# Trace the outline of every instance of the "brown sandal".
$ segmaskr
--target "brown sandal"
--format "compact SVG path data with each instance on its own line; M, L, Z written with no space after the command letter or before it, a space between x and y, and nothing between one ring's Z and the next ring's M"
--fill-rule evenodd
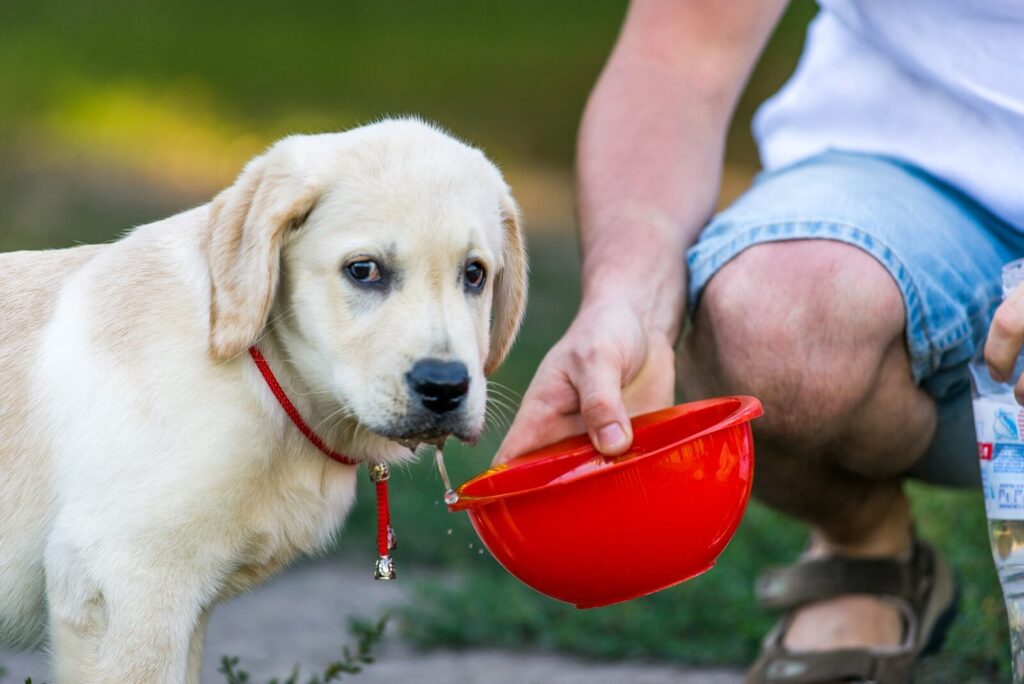
M947 563L930 544L915 539L911 553L901 558L870 559L839 556L830 556L800 561L792 566L767 570L758 580L756 590L760 603L767 608L785 611L782 618L765 638L760 656L747 673L746 684L822 684L836 682L858 682L876 684L910 684L917 659L938 650L956 613L956 587ZM872 649L850 649L816 652L790 652L783 646L783 638L797 608L821 600L850 594L868 594L889 600L902 612L905 626L904 642L898 647Z

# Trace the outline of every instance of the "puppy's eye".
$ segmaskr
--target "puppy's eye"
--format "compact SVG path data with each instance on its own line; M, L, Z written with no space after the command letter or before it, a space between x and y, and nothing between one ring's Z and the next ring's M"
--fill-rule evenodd
M464 277L467 288L473 290L478 290L482 289L486 281L486 271L483 265L477 261L472 261L466 264L464 272Z
M348 264L343 268L353 280L359 283L366 284L372 284L381 282L382 278L381 270L378 264L372 260L359 260Z

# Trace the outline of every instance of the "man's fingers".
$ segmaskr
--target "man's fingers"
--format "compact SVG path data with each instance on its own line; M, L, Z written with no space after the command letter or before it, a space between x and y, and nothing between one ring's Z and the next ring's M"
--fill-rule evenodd
M628 414L622 398L621 374L614 366L607 364L596 364L589 368L577 379L580 402L580 409L584 424L594 446L602 453L608 455L617 455L625 452L631 444L633 436Z
M994 379L1003 383L1010 379L1018 356L1024 343L1024 288L1016 288L997 310L992 322L984 351L985 358Z

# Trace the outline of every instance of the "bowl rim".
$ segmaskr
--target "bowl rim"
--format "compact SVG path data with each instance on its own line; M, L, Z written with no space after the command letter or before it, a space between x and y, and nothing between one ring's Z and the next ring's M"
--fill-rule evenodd
M585 434L575 435L517 457L504 464L487 469L457 487L458 501L448 506L449 511L453 512L480 507L501 500L526 495L542 489L552 489L569 485L594 477L612 472L637 462L660 455L665 451L704 437L713 432L743 424L764 414L761 403L757 398L747 395L729 395L686 403L632 417L634 436L659 424L699 411L723 404L736 402L736 408L721 420L697 432L649 451L626 457L609 457L613 462L606 467L585 472L573 477L494 494L479 496L464 494L465 489L498 473L539 461L556 461L590 454L600 456ZM565 451L558 452L558 446L566 444ZM585 437L586 443L578 443Z

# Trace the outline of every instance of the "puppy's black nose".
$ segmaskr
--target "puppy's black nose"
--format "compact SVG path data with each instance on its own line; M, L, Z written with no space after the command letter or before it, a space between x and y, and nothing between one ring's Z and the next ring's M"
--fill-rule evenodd
M413 391L420 399L424 407L437 414L447 413L459 407L468 391L470 382L469 374L465 365L460 362L443 361L435 359L425 359L416 363L406 376L407 381Z

